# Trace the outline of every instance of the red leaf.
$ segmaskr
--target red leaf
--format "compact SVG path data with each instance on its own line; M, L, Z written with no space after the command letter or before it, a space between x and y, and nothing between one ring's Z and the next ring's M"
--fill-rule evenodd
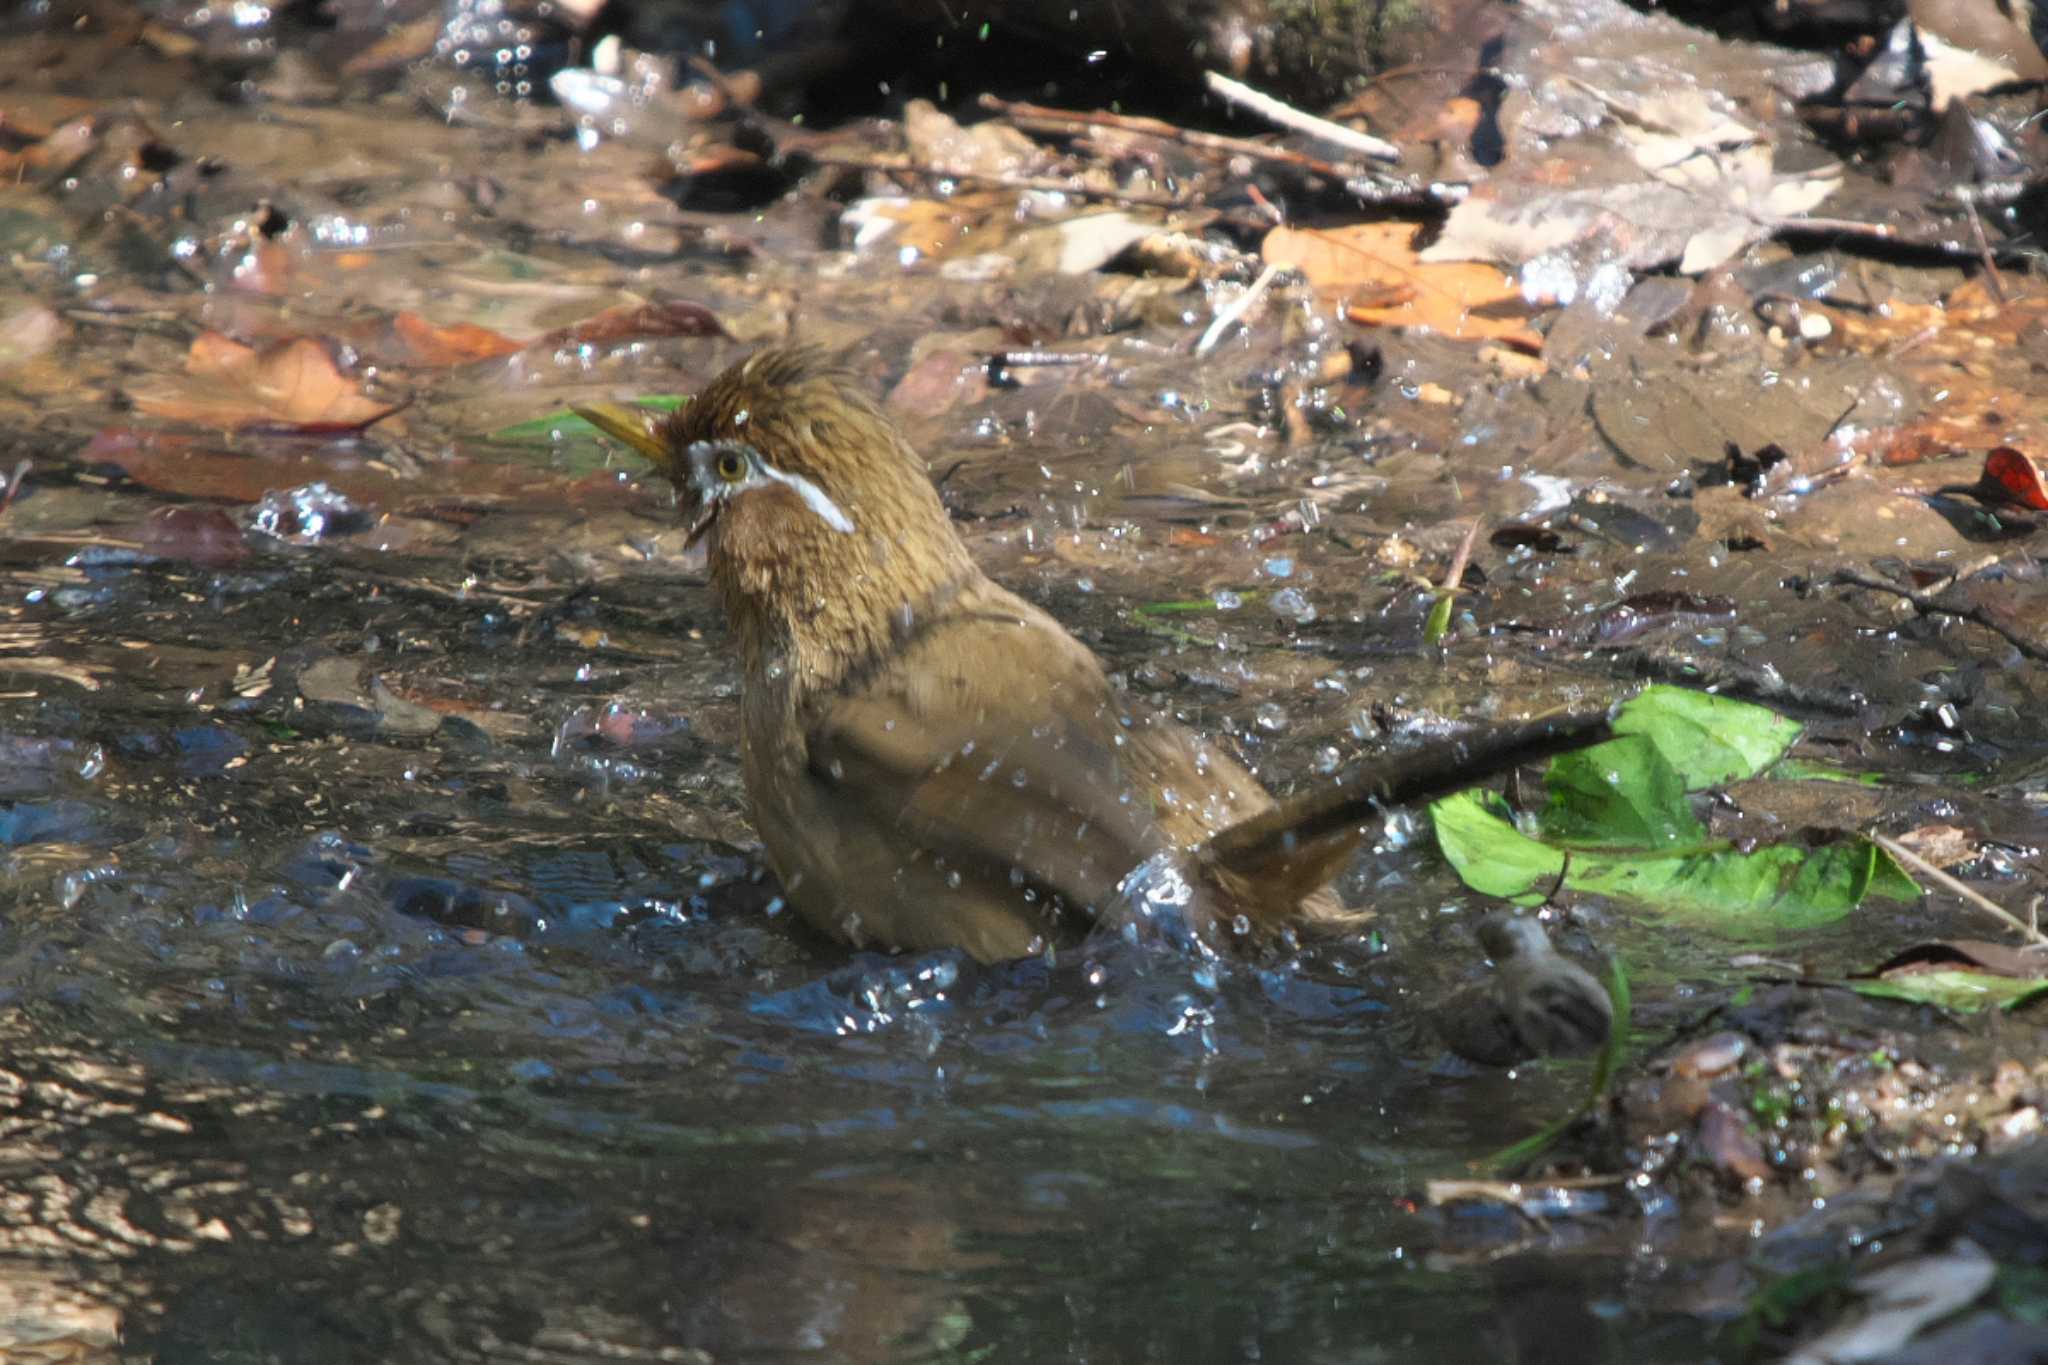
M1994 490L2006 500L2034 510L2048 511L2048 491L2038 464L2023 452L2011 446L2000 446L1990 452L1986 459L1982 476L1982 485L1988 490Z

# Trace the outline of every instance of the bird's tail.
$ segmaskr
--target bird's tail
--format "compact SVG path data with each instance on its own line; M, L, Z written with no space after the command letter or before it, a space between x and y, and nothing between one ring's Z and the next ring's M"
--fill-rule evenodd
M1283 913L1306 902L1340 872L1382 808L1438 798L1522 765L1611 739L1612 711L1594 712L1563 712L1531 720L1483 728L1400 752L1363 758L1267 811L1217 833L1201 851L1213 874L1248 904L1270 906Z

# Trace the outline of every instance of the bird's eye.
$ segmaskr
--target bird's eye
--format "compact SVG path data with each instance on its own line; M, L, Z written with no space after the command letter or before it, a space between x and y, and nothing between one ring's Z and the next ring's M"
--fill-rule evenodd
M716 475L722 480L728 483L737 483L743 478L746 471L746 464L742 455L735 450L727 449L719 452L716 458L714 468Z

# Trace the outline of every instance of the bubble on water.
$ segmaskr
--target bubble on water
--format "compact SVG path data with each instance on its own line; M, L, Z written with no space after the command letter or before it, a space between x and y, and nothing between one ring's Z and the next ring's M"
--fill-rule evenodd
M1268 733L1276 733L1285 729L1290 719L1289 714L1283 706L1273 702L1260 703L1254 713L1254 722L1257 728Z
M1217 611L1234 611L1242 606L1242 598L1238 593L1225 589L1219 589L1212 596L1212 601Z
M250 516L251 529L291 544L311 545L331 535L348 533L362 528L368 522L365 514L345 496L322 482L315 482L295 489L269 492L256 506Z
M1268 558L1263 562L1262 570L1267 576L1275 578L1287 578L1292 576L1295 568L1294 560L1290 557L1281 556Z
M1274 594L1268 603L1276 615L1290 618L1299 623L1305 624L1316 619L1317 613L1315 608L1298 588L1288 587Z
M77 770L80 777L88 781L95 780L105 769L105 754L102 746L94 744L88 748L80 762Z

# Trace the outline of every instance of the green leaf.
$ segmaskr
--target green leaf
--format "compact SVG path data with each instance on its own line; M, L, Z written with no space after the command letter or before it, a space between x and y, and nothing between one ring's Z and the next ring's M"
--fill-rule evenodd
M1566 853L1520 833L1512 824L1505 803L1493 793L1474 791L1460 792L1431 804L1430 810L1440 848L1462 878L1471 888L1491 896L1540 902L1544 890L1556 882L1566 863Z
M1785 758L1768 770L1767 776L1775 780L1790 781L1823 781L1870 787L1882 786L1884 778L1880 772L1869 770L1852 770L1803 759Z
M1439 593L1433 604L1425 625L1424 639L1426 644L1433 645L1440 643L1448 632L1456 598L1455 592L1446 590Z
M1800 727L1761 707L1670 687L1650 687L1620 710L1615 727L1622 737L1554 760L1545 778L1550 800L1535 829L1519 828L1499 798L1463 793L1432 805L1440 846L1461 877L1477 891L1527 904L1548 895L1558 886L1627 900L1679 917L1744 934L1811 927L1843 918L1869 895L1913 900L1920 889L1896 862L1865 838L1849 834L1814 848L1802 843L1740 849L1710 838L1691 808L1688 793L1760 773L1779 761Z
M1565 849L1515 830L1498 798L1466 792L1431 805L1439 845L1462 879L1476 891L1526 904L1540 901L1559 882L1573 890L1629 900L1685 920L1746 932L1819 926L1843 918L1868 895L1914 898L1920 890L1871 842L1856 836L1815 849L1787 843L1744 852L1722 842L1656 849Z
M542 417L504 427L490 433L488 439L497 442L520 444L549 444L568 441L597 441L600 436L598 430L582 418L569 410L563 409ZM635 400L636 405L662 412L673 412L689 401L688 396L667 395L647 397Z
M2007 1011L2048 995L2048 981L2010 977L1965 969L1943 969L1875 979L1858 979L1847 983L1853 991L1868 997L1894 999L1933 1005L1958 1013L1972 1014L1994 1005Z
M1655 743L1645 736L1632 735L1561 756L1552 762L1544 781L1551 798L1540 822L1547 841L1657 849L1700 844L1706 834L1687 806L1685 782Z
M1783 756L1801 731L1800 725L1763 707L1669 685L1652 685L1620 708L1613 727L1617 735L1643 735L1652 741L1691 792L1757 776Z

